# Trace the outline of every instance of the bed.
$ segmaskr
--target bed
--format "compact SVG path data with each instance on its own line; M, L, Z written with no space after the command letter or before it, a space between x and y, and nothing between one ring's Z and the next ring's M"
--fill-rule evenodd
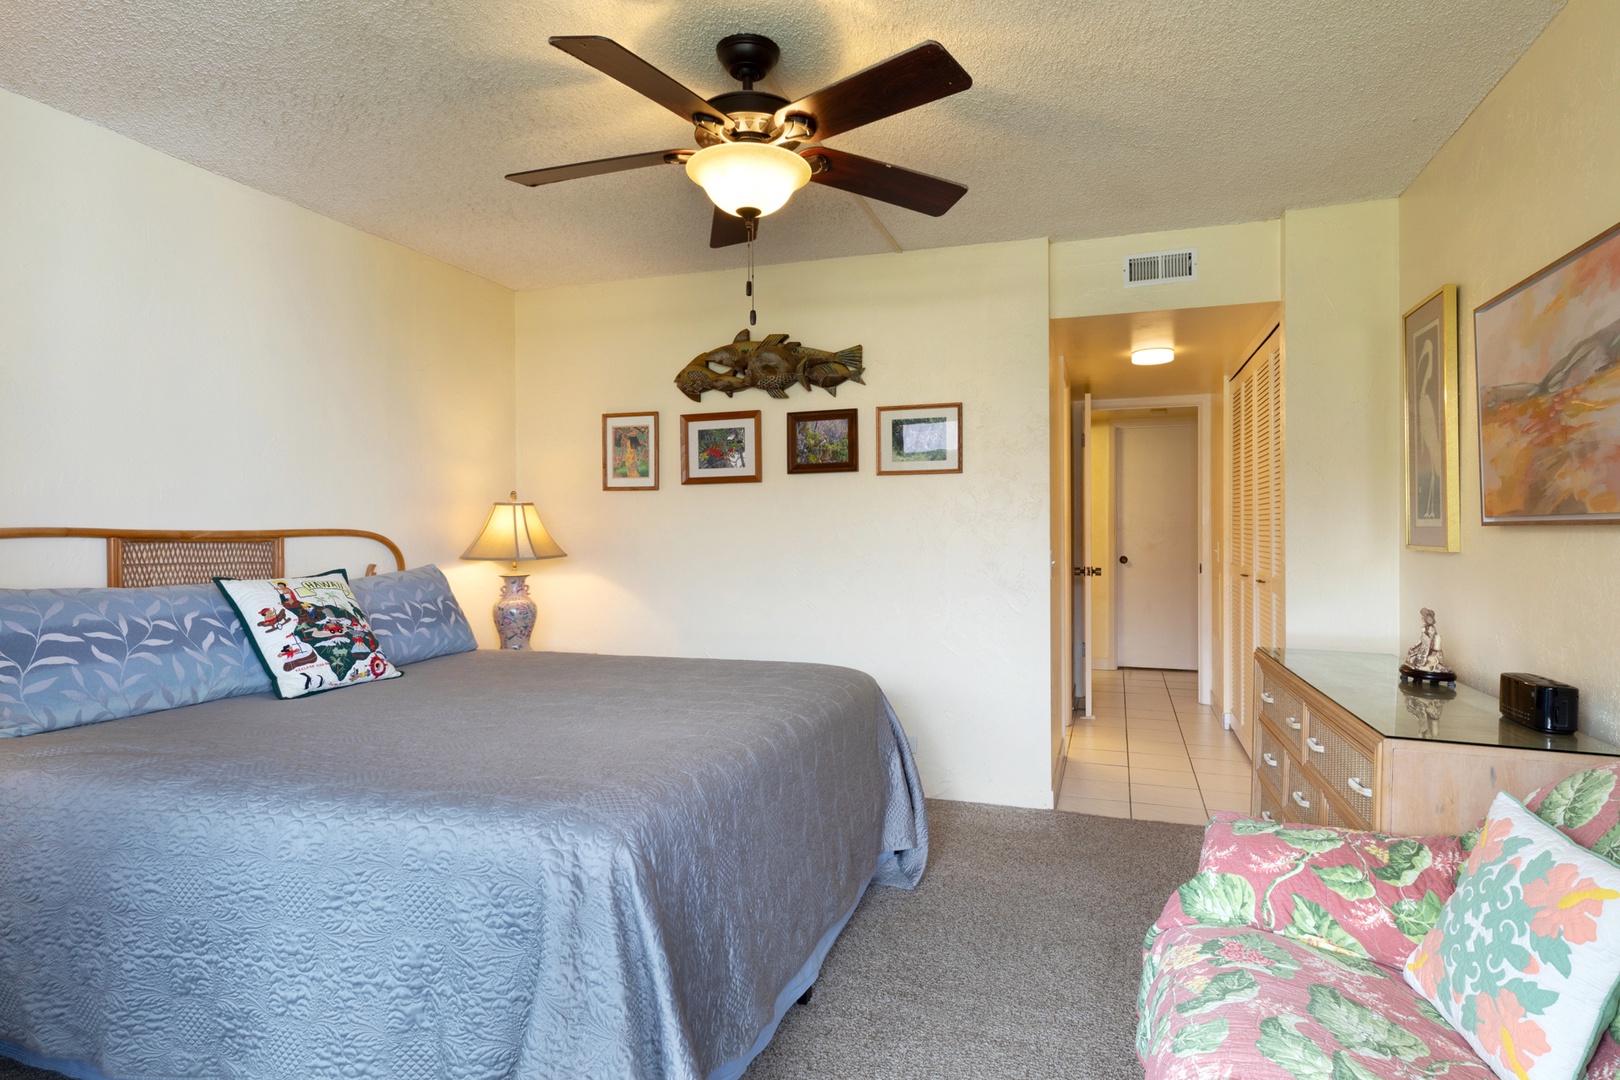
M784 1012L811 986L823 958L869 884L913 887L926 865L927 831L919 782L903 731L873 679L852 669L807 664L476 651L409 664L401 678L285 702L261 693L0 741L0 1054L81 1077L424 1078L453 1077L737 1077L767 1042Z

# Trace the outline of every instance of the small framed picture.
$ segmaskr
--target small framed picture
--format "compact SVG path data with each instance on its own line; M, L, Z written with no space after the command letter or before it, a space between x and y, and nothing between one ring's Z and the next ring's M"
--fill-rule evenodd
M842 409L787 413L787 473L859 472L858 409Z
M962 469L961 403L877 408L878 457L877 470L878 475L945 473L960 473Z
M752 411L681 415L682 484L698 484L760 482L762 478L759 459L760 441L760 410Z
M657 412L603 414L603 491L657 490L659 486L658 460L659 444Z

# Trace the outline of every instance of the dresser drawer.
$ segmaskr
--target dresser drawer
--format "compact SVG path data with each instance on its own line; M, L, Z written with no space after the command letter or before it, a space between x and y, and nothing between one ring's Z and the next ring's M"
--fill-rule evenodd
M1271 720L1278 731L1287 733L1296 746L1303 750L1304 708L1299 699L1276 681L1266 678L1262 672L1259 688L1259 708L1261 715Z
M1268 725L1260 724L1257 730L1257 745L1258 751L1255 761L1255 772L1266 782L1274 792L1285 792L1285 773L1287 757L1287 749Z
M1323 800L1318 788L1305 774L1303 770L1295 768L1289 770L1287 793L1282 807L1286 821L1310 824L1321 824Z
M1281 822L1287 820L1282 801L1256 777L1253 783L1252 806L1252 816L1268 821Z
M1309 717L1305 752L1301 757L1322 779L1334 794L1365 822L1374 821L1375 786L1377 780L1373 760L1361 747L1347 738L1319 716L1312 713Z

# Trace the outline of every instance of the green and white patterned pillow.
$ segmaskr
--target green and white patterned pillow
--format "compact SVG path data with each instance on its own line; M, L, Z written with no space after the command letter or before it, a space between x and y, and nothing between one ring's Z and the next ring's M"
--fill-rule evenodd
M346 572L341 569L310 577L256 580L215 578L215 584L236 611L265 668L278 697L288 699L358 683L396 678L401 672L384 657L364 613L348 585Z
M1405 966L1406 981L1439 1009L1502 1080L1573 1080L1581 1076L1598 1040L1614 1018L1620 989L1620 867L1574 843L1504 792L1492 804L1478 842L1459 875L1456 890L1443 907L1437 925L1422 941Z

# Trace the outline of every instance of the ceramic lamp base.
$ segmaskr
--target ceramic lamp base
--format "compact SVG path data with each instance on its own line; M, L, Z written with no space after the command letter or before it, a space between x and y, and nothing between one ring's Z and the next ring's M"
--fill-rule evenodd
M537 605L531 597L526 583L527 575L501 575L505 583L502 593L494 606L493 615L503 650L529 651L531 647L530 640L536 621L538 610Z

